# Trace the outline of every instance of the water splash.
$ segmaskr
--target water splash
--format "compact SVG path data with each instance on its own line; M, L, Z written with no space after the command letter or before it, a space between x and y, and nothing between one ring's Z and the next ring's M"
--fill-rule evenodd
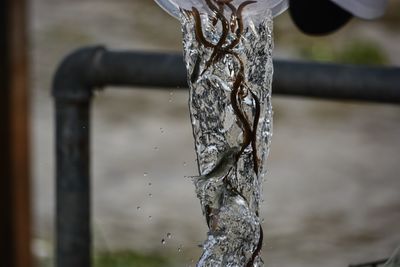
M260 254L263 234L258 213L261 196L261 185L265 172L264 163L268 153L272 129L271 87L272 75L272 15L268 9L257 17L257 23L243 11L246 5L250 5L255 1L243 1L236 6L225 4L231 1L220 1L218 5L212 5L214 0L207 0L206 3L212 12L205 14L200 13L195 7L190 10L181 10L181 19L183 36L184 56L187 69L190 92L189 104L200 176L193 178L197 195L201 202L202 210L209 228L208 238L203 245L203 253L197 265L201 267L206 266L264 266Z

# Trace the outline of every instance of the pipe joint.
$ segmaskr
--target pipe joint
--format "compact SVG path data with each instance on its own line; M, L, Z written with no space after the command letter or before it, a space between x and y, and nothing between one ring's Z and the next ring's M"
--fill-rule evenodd
M93 88L98 87L96 83L96 74L100 66L101 59L106 52L106 48L102 46L92 46L79 49L71 53L61 62L55 73L52 86L52 96L58 101L72 101L74 102L89 101L92 96Z

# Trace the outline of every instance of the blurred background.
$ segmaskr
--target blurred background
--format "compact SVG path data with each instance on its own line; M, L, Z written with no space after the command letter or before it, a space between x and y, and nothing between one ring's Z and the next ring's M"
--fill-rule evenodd
M387 257L400 243L400 107L392 105L316 100L274 96L273 100L274 112L274 134L268 165L269 173L264 184L264 200L261 211L264 222L265 242L262 255L266 266L337 267ZM187 91L174 88L154 90L120 88L98 92L94 100L92 140L93 166L93 226L96 267L129 266L193 266L202 251L198 246L206 237L207 228L191 181L183 177L197 173L191 125L189 120ZM30 89L30 125L32 185L33 249L36 266L43 267L54 266L54 142L53 105L50 93L52 75L61 59L72 50L86 45L103 44L112 49L159 51L182 51L180 24L160 9L152 0L30 0L28 7L29 58L31 71ZM359 64L400 66L400 2L391 0L387 14L380 20L369 22L354 19L343 29L326 37L311 37L301 34L295 27L286 12L274 20L275 58Z

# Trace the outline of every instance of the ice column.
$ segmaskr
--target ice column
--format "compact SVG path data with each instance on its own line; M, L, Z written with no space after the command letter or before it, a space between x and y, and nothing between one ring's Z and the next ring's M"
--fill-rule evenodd
M272 130L271 86L273 72L272 57L272 15L269 9L258 10L250 16L246 12L256 1L205 0L204 6L208 13L194 7L190 9L181 9L181 18L183 36L184 56L187 69L190 94L189 104L200 176L193 178L209 230L208 237L203 246L203 253L197 266L263 266L262 259L259 255L263 240L263 232L258 214L262 190L261 184L265 173L265 163L268 153Z

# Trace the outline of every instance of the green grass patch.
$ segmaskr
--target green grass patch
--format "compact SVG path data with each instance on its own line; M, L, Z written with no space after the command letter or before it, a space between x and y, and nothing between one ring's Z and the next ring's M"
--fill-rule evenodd
M339 47L335 47L328 43L324 41L320 42L316 42L311 45L306 45L302 46L299 50L301 57L312 60L331 62L350 64L371 65L383 65L388 63L388 59L386 55L378 45L370 41L364 40L354 40Z

